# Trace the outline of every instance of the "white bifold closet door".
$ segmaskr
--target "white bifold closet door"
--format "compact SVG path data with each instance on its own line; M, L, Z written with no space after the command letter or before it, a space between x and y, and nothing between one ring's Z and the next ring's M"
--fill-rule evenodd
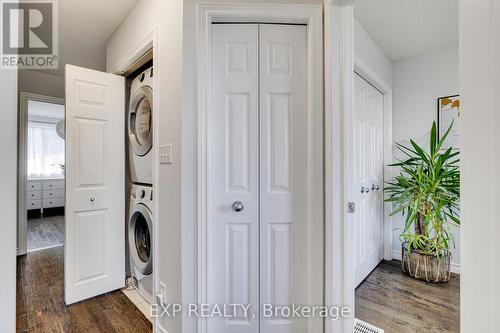
M213 28L212 106L208 116L208 207L207 229L207 301L211 304L251 304L250 313L246 318L241 310L237 318L214 318L207 320L208 333L231 333L264 332L268 333L307 332L307 319L264 317L263 304L276 305L307 304L308 288L307 163L306 48L306 27L298 25L248 24L215 24Z
M354 77L355 97L353 122L354 126L353 135L354 170L353 170L356 199L356 211L354 216L355 254L355 281L357 286L364 280L383 258L383 229L383 112L383 94L375 88L359 75L355 73Z

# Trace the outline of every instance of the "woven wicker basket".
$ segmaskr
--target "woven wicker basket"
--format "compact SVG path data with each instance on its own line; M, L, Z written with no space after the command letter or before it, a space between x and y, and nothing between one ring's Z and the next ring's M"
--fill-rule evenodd
M450 273L451 263L451 254L449 251L441 257L435 256L437 255L424 254L417 250L408 251L406 244L402 244L402 271L414 278L434 283L449 281L451 272Z

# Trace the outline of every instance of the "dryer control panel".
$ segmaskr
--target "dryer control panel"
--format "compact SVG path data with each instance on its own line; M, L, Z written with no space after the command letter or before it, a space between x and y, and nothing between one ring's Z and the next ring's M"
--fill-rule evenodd
M132 184L131 194L132 198L136 203L141 202L145 203L154 201L153 200L153 191L152 187L134 184L133 186Z

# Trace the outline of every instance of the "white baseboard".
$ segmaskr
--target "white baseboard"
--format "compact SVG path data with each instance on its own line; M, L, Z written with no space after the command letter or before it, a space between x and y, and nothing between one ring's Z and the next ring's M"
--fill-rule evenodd
M126 282L126 286L121 290L126 296L142 313L151 323L153 323L153 319L151 316L150 308L151 306L148 301L141 296L138 291L134 288L130 278L128 278Z
M460 274L460 264L454 263L452 261L451 266L451 272L453 273Z
M168 331L159 323L157 323L156 327L158 331L158 332L163 333L168 333Z
M452 273L459 274L460 274L460 265L461 264L452 262L450 268ZM393 250L392 257L393 259L400 260L402 259L401 255L402 257L401 251L397 250Z

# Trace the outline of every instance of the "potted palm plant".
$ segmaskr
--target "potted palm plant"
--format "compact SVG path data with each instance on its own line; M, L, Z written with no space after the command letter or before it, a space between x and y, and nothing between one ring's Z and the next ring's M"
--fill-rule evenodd
M386 184L385 190L387 194L386 201L394 204L394 210L391 215L402 213L405 218L405 224L400 236L402 243L402 269L412 277L430 282L445 282L449 280L451 257L450 246L453 242L453 236L450 229L451 225L460 225L459 214L460 182L459 159L459 151L452 148L442 149L444 142L449 134L453 123L439 141L437 137L436 123L434 121L430 134L430 148L428 152L412 140L408 146L396 144L404 158L389 166L400 169L399 174Z

